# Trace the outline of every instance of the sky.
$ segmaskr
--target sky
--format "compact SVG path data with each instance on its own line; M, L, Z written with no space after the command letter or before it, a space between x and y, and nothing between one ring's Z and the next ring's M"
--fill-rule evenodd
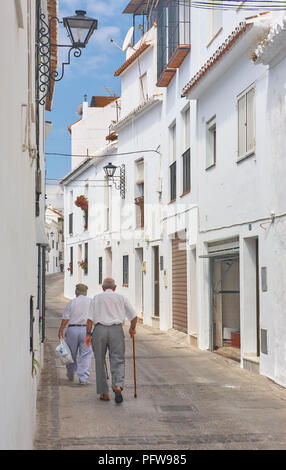
M87 16L98 19L98 28L90 39L86 49L82 49L82 55L78 58L72 57L70 65L66 66L63 79L56 83L52 111L46 113L46 121L52 121L52 130L46 141L46 153L71 153L71 141L68 126L81 118L77 113L77 106L83 101L86 93L89 104L93 95L108 95L106 87L113 93L120 95L121 86L119 77L114 77L114 72L125 60L125 53L120 51L121 50L109 41L113 39L118 45L122 46L124 38L133 21L132 15L121 14L129 0L59 0L59 19L68 16L73 16L78 9L85 10ZM53 179L57 180L65 176L71 169L70 157L46 155L46 174L47 184L57 183ZM65 29L61 23L59 28L58 44L70 44ZM67 56L68 48L60 48L59 57L59 67Z

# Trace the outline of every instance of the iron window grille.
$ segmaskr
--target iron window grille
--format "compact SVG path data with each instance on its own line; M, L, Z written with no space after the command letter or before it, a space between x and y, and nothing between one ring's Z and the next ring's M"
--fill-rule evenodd
M87 275L88 273L88 243L85 243L84 246L85 254L84 259L85 265L84 270L84 274Z
M69 235L72 235L73 233L73 213L69 214Z
M73 273L73 247L70 247L70 274L72 277Z
M176 162L174 162L174 163L170 165L170 201L172 201L176 199Z
M191 189L191 178L190 159L190 149L188 149L188 150L184 152L182 156L183 162L183 194Z
M102 257L99 257L99 283L101 286L102 282Z
M126 256L123 256L123 285L125 285L127 286L129 282L129 259L128 255L124 255Z

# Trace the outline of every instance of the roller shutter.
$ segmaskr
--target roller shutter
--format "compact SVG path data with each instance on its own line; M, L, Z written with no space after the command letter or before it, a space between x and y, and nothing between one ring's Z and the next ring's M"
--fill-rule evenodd
M173 328L180 331L187 333L187 258L185 245L185 241L177 237L172 240L172 296L173 318Z

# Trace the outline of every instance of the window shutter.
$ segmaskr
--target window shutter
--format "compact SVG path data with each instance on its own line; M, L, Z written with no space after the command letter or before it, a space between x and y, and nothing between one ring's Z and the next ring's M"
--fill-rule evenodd
M247 141L246 150L248 152L255 148L254 147L255 132L254 111L254 88L253 88L247 93L246 97L247 121L247 128L246 143Z
M246 111L246 95L243 95L238 101L238 154L239 156L243 156L246 152L246 118L247 120Z

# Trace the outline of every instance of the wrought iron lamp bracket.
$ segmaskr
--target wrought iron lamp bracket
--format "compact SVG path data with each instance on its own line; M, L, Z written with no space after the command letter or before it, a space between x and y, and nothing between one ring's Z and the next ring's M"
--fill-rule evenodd
M59 81L64 77L65 66L70 64L71 54L77 58L81 56L82 52L80 48L73 45L67 45L53 44L50 42L51 22L56 21L60 24L64 23L56 17L50 17L47 23L45 14L41 13L39 17L40 23L39 28L37 48L38 50L38 100L40 105L45 105L47 95L51 93L51 81ZM51 47L58 47L69 48L67 61L62 63L61 73L51 70Z
M112 182L114 185L116 189L120 191L120 197L123 199L125 199L126 188L125 187L126 180L125 175L126 174L125 169L125 164L122 164L120 167L120 175L118 176L113 176L112 178Z

